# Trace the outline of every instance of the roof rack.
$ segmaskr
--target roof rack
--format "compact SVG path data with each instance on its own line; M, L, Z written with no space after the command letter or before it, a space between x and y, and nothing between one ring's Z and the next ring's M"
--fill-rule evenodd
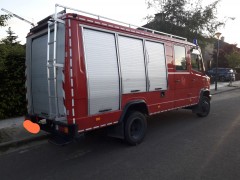
M57 7L65 8L64 9L66 12L66 8L67 9L78 12L88 15L92 16L97 19L99 20L103 20L120 24L126 26L130 28L134 28L155 34L166 36L177 39L187 41L187 38L170 34L159 31L158 31L151 29L135 25L123 22L109 18L102 16L90 13L80 10L73 8L58 4L55 4L55 17L57 17Z

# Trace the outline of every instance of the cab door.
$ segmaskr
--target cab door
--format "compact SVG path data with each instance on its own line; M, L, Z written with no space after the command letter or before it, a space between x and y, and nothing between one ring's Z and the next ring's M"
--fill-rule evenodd
M192 49L194 50L191 50L191 68L190 85L190 90L191 88L193 102L197 102L200 94L201 89L204 88L205 84L205 80L206 80L204 72L204 68L203 61L200 51L196 49Z
M177 107L182 107L188 105L190 101L191 91L189 87L189 83L190 71L188 64L189 64L187 60L187 51L185 46L179 45L174 45L174 62L175 66L174 79L174 106Z

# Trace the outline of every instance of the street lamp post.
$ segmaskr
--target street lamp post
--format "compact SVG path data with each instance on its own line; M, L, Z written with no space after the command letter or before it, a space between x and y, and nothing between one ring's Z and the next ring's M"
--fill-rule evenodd
M218 76L218 64L219 50L219 37L222 35L220 34L222 33L218 32L214 35L216 36L218 40L217 53L216 69L215 74L215 92L217 90L217 86Z

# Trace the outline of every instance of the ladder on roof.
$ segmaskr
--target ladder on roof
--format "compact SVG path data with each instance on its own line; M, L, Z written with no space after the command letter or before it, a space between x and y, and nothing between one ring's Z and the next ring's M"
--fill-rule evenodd
M111 22L115 23L131 28L136 28L136 29L151 33L159 35L161 35L177 39L187 41L187 38L171 34L155 30L139 26L123 22L109 18L94 14L90 13L84 11L69 7L58 4L55 4L55 13L57 8L57 7L64 8L65 12L67 9L78 12L83 14L90 15L90 16L99 20L103 20L113 23Z
M47 68L48 88L49 108L49 118L60 118L59 107L59 98L58 94L57 77L58 69L63 69L64 65L65 64L59 63L58 64L57 55L57 37L58 27L58 23L65 23L64 21L58 18L59 13L57 13L57 9L55 7L55 13L52 17L48 22L48 28L47 47ZM55 111L53 106L53 105L55 105Z

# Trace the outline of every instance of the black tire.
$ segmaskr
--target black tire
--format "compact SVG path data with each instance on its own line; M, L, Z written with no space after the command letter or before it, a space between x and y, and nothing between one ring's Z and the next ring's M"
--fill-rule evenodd
M147 123L146 118L141 112L135 111L134 112L130 112L125 122L124 133L125 131L125 141L131 145L135 145L140 144L143 140L146 134L147 127Z
M210 99L208 97L204 96L203 96L200 101L198 105L198 112L196 114L200 117L204 117L208 116L208 115L210 111Z

